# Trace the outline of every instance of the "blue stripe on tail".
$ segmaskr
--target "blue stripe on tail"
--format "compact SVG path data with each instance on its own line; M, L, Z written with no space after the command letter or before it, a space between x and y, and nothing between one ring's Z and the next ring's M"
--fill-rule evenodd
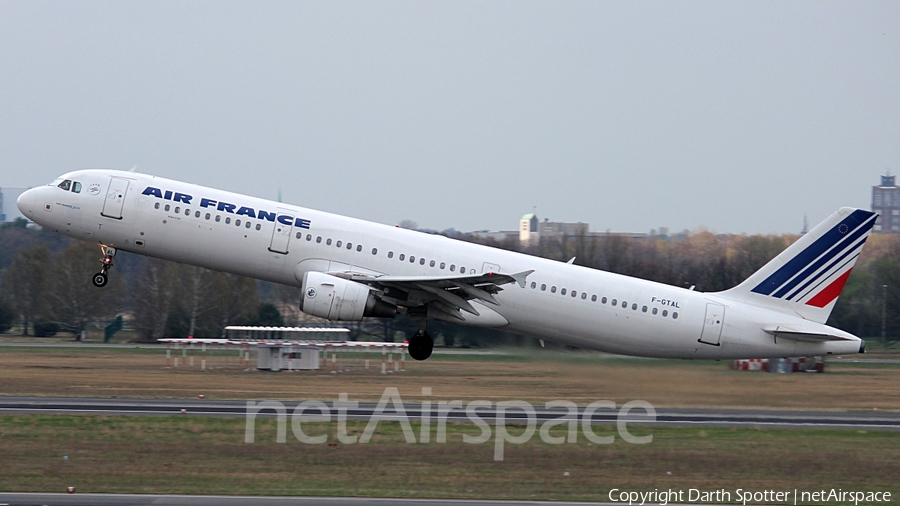
M799 275L795 277L778 290L773 296L775 297L782 298L800 283L807 279L815 272L833 258L842 252L846 250L847 247L855 242L869 231L874 223L873 218L870 223L859 228L853 233L848 235L835 247L822 256Z
M857 230L862 230L852 235L857 236L869 231L875 220L868 221L875 213L863 210L856 210L847 217L790 260L784 265L751 290L752 292L764 295L770 295L817 259L824 253L846 238L848 234ZM835 249L830 258L837 254L843 247ZM790 288L778 292L782 294L787 293ZM802 281L802 277L791 287Z

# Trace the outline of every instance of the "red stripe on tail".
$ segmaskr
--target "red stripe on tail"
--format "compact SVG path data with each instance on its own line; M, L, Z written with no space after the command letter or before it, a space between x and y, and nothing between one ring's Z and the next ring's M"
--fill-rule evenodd
M823 308L838 298L852 270L850 269L821 291L812 298L806 304L814 307Z

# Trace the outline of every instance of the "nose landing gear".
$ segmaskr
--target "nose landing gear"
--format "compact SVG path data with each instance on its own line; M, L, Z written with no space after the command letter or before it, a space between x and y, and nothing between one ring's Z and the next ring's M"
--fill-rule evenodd
M103 246L102 249L104 253L104 257L101 261L101 271L93 275L92 280L94 286L101 288L107 285L108 281L108 271L113 265L113 260L116 254L116 249L112 247Z

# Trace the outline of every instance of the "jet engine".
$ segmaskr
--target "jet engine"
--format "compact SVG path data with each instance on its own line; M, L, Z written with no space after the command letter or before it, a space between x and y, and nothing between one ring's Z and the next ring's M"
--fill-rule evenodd
M397 307L376 297L369 286L320 272L310 271L304 274L302 287L304 296L300 309L307 314L331 320L352 321L359 321L364 317L373 317L392 318L396 315Z

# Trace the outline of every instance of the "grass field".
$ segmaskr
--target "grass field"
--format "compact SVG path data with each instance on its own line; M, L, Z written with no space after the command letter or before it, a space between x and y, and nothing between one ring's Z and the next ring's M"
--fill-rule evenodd
M900 494L900 433L826 430L701 429L645 427L634 432L639 435L653 434L653 443L635 446L618 439L611 445L593 445L580 438L576 444L548 445L536 437L522 446L507 445L503 462L492 460L493 441L478 446L461 442L462 434L478 435L478 429L468 425L450 425L446 444L407 444L397 423L381 422L371 443L333 446L303 444L289 436L286 444L275 444L275 420L257 420L256 443L244 444L244 420L194 417L61 416L25 415L0 417L0 491L62 491L69 485L81 492L179 493L464 498L607 500L610 488L630 490L677 489L814 490L836 488L847 490L887 490ZM333 424L303 424L310 434L328 433L334 442ZM349 422L349 432L360 434L364 422ZM596 432L614 434L614 428L599 427Z
M849 410L900 410L900 366L893 364L829 363L825 374L777 374L731 371L725 362L627 359L592 353L531 352L508 355L436 356L422 363L406 360L407 372L379 375L380 355L372 356L372 369L330 374L326 365L319 371L269 373L235 368L202 372L197 368L167 368L163 350L128 349L0 347L0 395L20 395L185 398L204 394L210 398L285 399L336 399L339 393L348 393L353 400L376 400L387 386L398 387L405 400L415 401L421 394L421 387L432 387L432 400L519 399L537 403L557 399L570 400L583 405L599 399L612 400L620 404L637 398L661 407L714 407Z
M57 491L73 485L81 492L186 493L400 497L609 500L609 489L651 491L655 489L748 490L888 490L900 495L900 433L888 431L640 427L635 435L653 434L652 444L632 445L617 437L612 445L593 445L580 436L576 444L549 445L536 436L521 446L506 445L504 461L493 461L494 438L481 445L463 444L462 434L477 435L480 429L471 425L449 425L447 443L407 444L396 423L381 422L371 444L307 445L293 438L289 426L287 444L275 444L275 420L258 419L255 444L244 444L245 420L220 418L36 415L0 415L0 491ZM380 355L371 356L373 369L330 374L327 366L319 371L268 373L231 367L202 372L195 368L167 368L164 349L0 347L0 395L196 398L299 399L335 400L340 392L357 401L378 399L385 387L398 387L405 401L418 401L422 387L432 387L431 400L570 400L582 405L601 399L622 403L640 398L657 406L851 410L900 410L900 366L887 363L830 363L825 374L774 374L731 371L724 362L627 359L582 352L519 351L503 355L437 355L422 364L406 360L407 372L380 375ZM308 434L328 433L335 443L335 424L303 424ZM364 422L349 422L350 432L360 434ZM598 427L598 434L616 434L613 427Z

